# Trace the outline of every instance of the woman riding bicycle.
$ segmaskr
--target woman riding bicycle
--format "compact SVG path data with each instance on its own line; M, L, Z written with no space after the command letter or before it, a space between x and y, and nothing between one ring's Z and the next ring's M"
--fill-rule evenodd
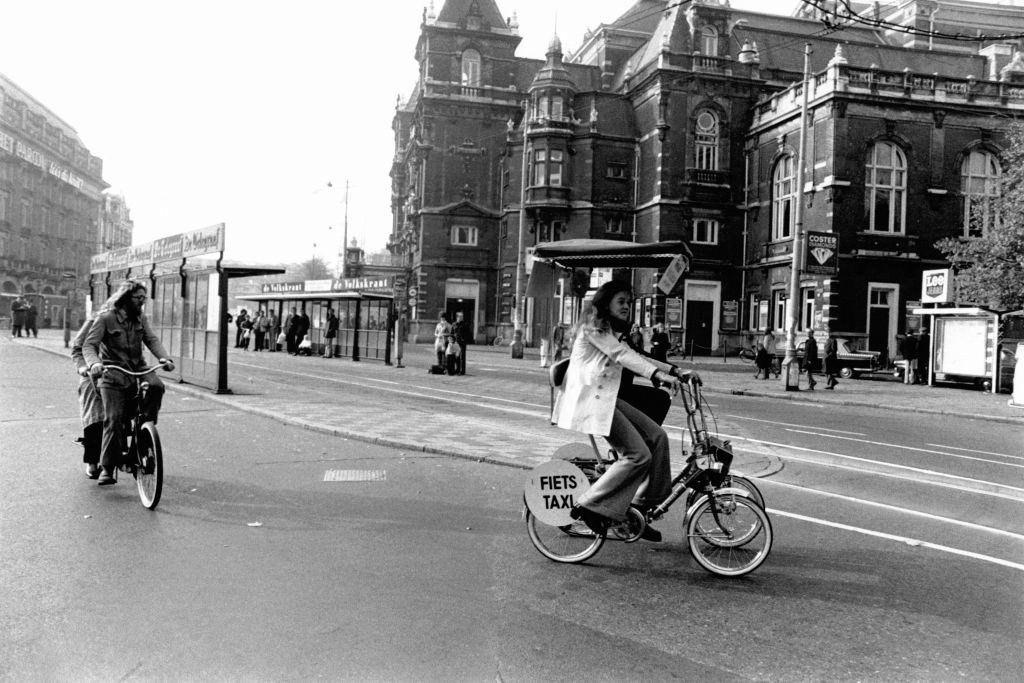
M695 373L680 373L674 366L647 358L634 351L623 339L630 331L629 318L632 298L630 284L613 280L602 285L593 296L591 315L574 334L569 365L562 389L557 395L551 421L562 428L605 437L620 456L579 500L571 515L598 533L603 533L611 523L625 520L630 502L646 510L662 502L671 492L671 480L668 437L664 430L641 410L619 396L624 369L670 386L674 394L680 387L680 378L696 377ZM648 527L642 538L654 541L660 540L660 533Z

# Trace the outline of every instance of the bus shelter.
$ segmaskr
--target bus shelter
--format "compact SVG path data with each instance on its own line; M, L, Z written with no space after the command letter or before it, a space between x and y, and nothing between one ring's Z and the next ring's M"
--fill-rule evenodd
M327 310L332 308L339 319L339 329L334 341L334 355L356 361L373 360L391 364L394 312L394 277L381 278L347 278L293 282L263 283L260 293L238 296L242 300L252 302L261 309L274 312L285 331L284 323L294 309L296 313L304 311L310 318L309 340L314 353L323 354L326 349Z
M97 255L92 258L88 307L90 312L108 299L120 282L130 277L147 283L150 296L145 312L154 330L175 361L175 371L169 375L179 381L206 387L218 393L230 393L228 382L227 344L233 337L228 328L227 317L228 282L231 278L248 277L283 273L284 269L231 263L223 261L224 225L215 226ZM216 259L207 257L212 252L219 252Z

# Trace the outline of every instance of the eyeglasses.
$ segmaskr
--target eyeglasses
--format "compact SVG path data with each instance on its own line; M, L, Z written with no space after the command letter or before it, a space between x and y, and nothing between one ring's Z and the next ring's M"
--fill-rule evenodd
M145 301L148 297L148 296L144 294L142 295L134 295L130 298L133 300L140 301Z

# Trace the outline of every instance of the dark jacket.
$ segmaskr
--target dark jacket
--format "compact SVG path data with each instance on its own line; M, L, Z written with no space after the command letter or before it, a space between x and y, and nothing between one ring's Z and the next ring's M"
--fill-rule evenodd
M805 342L804 347L804 363L806 367L812 370L817 370L819 358L817 340L808 338Z

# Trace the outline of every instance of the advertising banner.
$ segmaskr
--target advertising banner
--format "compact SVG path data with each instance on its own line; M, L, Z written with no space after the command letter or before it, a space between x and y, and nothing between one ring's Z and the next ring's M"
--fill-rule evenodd
M722 331L735 331L739 329L739 302L734 300L727 300L722 302L721 327Z
M809 274L834 275L838 273L838 234L808 231L807 234L805 260L805 272Z
M952 269L945 269L925 270L922 274L922 288L921 303L948 303L953 301L952 288Z

